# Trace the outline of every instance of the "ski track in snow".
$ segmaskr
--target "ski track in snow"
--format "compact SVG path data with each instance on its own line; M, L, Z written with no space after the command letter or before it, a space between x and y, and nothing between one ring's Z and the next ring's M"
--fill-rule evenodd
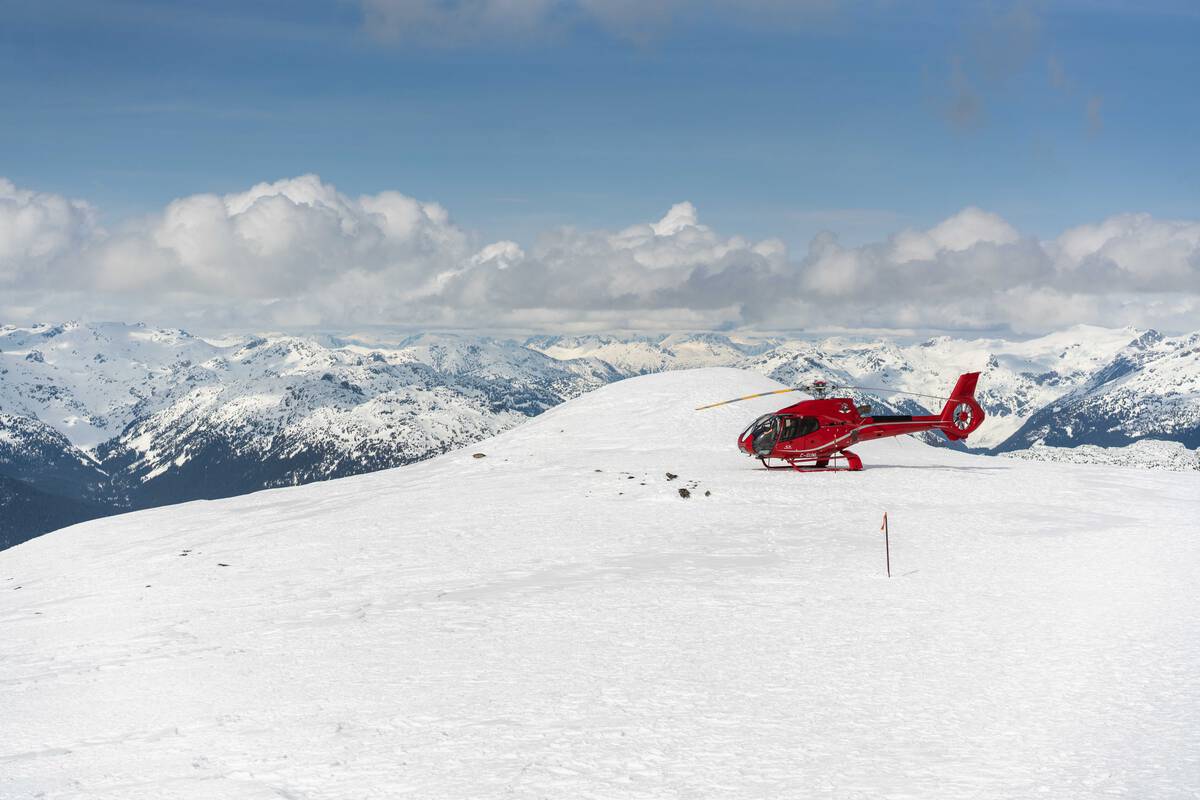
M652 375L612 384L471 448L401 469L213 502L196 502L86 523L0 552L0 797L9 798L688 798L1179 798L1200 796L1199 482L1193 474L1003 460L965 455L904 439L861 444L862 474L766 472L735 451L734 438L748 420L779 405L770 398L696 413L693 406L775 386L761 376L726 368ZM886 509L891 523L893 579L884 578L880 516Z

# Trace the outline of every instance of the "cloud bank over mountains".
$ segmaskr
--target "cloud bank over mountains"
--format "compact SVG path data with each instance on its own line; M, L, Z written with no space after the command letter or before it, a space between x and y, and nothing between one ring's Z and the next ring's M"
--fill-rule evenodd
M805 253L792 252L778 239L756 241L711 230L690 202L677 203L662 218L613 231L567 227L546 231L531 244L483 241L454 222L447 208L394 192L351 197L311 174L224 195L200 194L177 199L155 214L105 229L95 208L84 201L24 189L0 178L0 316L6 322L69 318L141 320L204 327L341 327L367 324L572 331L615 329L1010 329L1035 333L1077 323L1152 326L1174 331L1200 329L1200 221L1156 219L1146 214L1121 214L1042 240L1023 234L998 215L971 206L925 230L905 229L873 244L847 248L830 232L815 236Z

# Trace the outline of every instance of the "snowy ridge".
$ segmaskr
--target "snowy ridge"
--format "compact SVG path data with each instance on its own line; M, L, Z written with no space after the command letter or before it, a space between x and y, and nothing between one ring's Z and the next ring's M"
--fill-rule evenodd
M1095 445L1078 445L1074 447L1053 447L1039 444L1029 448L1001 453L1005 457L1057 463L1097 464L1177 471L1200 471L1200 450L1189 449L1179 442L1150 439L1141 439L1129 445L1118 447L1103 447Z
M749 357L765 351L773 345L773 340L738 342L720 334L677 334L665 336L629 336L625 337L593 335L573 337L536 337L526 340L526 346L558 359L594 358L609 364L627 376L647 374L669 370L739 365Z
M766 472L730 446L747 417L774 408L771 397L697 414L696 403L779 386L749 371L708 369L646 376L605 386L472 447L400 469L218 501L174 506L85 523L0 552L0 702L11 720L0 753L0 796L180 800L220 797L486 798L497 797L841 797L1000 798L1188 797L1200 790L1199 683L1190 679L1200 658L1195 479L1192 475L980 457L901 439L862 444L865 471L853 474ZM890 516L893 579L883 577L882 511Z

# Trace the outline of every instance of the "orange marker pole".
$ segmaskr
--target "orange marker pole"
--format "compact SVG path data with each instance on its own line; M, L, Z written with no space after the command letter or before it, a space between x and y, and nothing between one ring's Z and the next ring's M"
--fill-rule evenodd
M890 547L887 512L884 512L882 525L881 528L885 535L885 553L887 577L891 578L890 571Z

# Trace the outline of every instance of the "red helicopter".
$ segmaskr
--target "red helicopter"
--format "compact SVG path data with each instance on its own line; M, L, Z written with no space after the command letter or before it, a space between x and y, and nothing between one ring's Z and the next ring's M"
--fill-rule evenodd
M701 410L753 398L796 391L808 391L816 397L759 417L738 436L738 447L747 454L759 458L767 469L793 469L799 471L857 471L863 468L861 458L846 448L858 442L929 430L940 430L951 441L964 440L983 423L985 415L974 395L980 372L962 374L947 399L943 409L940 415L870 415L870 405L856 405L852 398L824 397L830 387L823 380L804 386L761 393L700 407ZM842 386L846 388L913 394L897 390L868 387ZM783 462L772 466L771 461ZM846 464L830 466L842 461Z

